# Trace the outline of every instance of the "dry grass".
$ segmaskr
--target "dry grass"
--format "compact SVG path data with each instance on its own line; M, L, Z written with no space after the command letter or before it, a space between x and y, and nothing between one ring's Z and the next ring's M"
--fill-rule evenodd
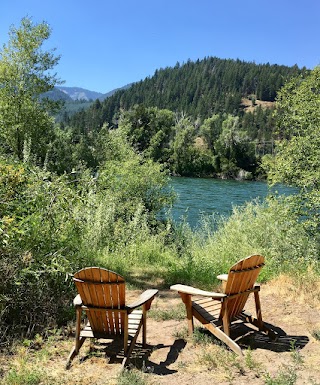
M282 274L276 278L269 282L269 283L266 287L266 291L271 294L281 296L279 297L287 298L288 301L293 301L297 304L302 305L307 304L312 307L320 309L320 280L318 275L310 268L307 276L302 276L297 274L295 277Z
M259 106L260 106L264 109L268 108L272 108L275 106L275 102L256 100L255 99L255 104L253 107L251 99L243 98L241 101L241 105L244 107L244 111L247 112L252 112Z
M65 333L57 331L45 342L39 335L35 340L21 342L13 349L13 354L0 357L0 376L4 385L67 384L149 385L153 384L176 385L195 384L208 385L213 383L238 385L250 383L254 385L266 384L273 385L307 384L320 385L320 370L319 366L320 342L315 331L320 331L320 320L319 316L320 300L315 291L319 290L320 280L310 272L310 279L306 282L293 279L284 275L261 287L261 299L263 315L265 321L285 331L288 336L282 336L277 343L271 342L259 332L251 333L241 340L245 358L240 358L220 344L200 328L193 336L187 336L185 320L181 320L181 301L173 292L162 291L153 304L153 314L148 320L148 349L143 351L139 348L132 360L132 370L119 375L121 361L106 354L105 347L97 343L93 345L86 341L79 356L74 360L70 369L65 371L65 362L73 343L73 338ZM248 304L249 310L254 310L254 305L251 300ZM128 297L137 295L135 290Z

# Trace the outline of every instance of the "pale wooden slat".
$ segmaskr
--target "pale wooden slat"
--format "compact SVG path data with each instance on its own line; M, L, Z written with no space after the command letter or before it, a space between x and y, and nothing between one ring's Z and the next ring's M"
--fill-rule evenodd
M114 309L118 309L120 308L119 299L119 286L117 285L112 285L111 288L112 295L113 307ZM114 316L115 333L117 334L121 334L121 329L120 322L119 313L115 311L113 314Z
M85 281L89 278L90 280L90 269L86 269L81 271L78 278L83 279L84 281L83 283L77 283L76 281L77 287L81 286L84 294L83 304L89 306L95 305L92 296L92 294L89 287L88 286ZM94 329L99 330L99 322L96 318L95 313L95 311L91 310L87 310L86 313L90 323Z
M87 283L87 281L91 281L93 276L92 268L89 268L84 271L85 279L85 283L83 284L85 289L88 293L90 298L90 305L93 306L97 306L97 300L96 291L94 285ZM103 326L101 321L101 317L100 315L101 313L94 310L90 310L89 312L90 316L90 324L92 325L93 329L97 331L98 332L103 332Z
M104 271L99 268L100 269L93 269L92 275L95 282L100 283L95 285L95 287L97 298L97 303L99 307L106 307L106 302L104 292L104 286L103 279ZM102 326L105 333L108 334L110 333L110 324L105 311L101 311L100 314Z
M228 346L237 354L241 356L243 356L243 354L241 349L237 343L235 342L223 332L213 323L201 314L194 310L194 314L197 319L213 334Z
M223 293L211 292L198 289L187 285L177 284L175 285L173 285L169 288L172 290L178 291L179 293L183 293L193 295L199 295L207 297L223 298L225 296Z
M247 290L252 288L262 267L256 267L264 263L264 257L257 255L253 255L238 262L233 266L229 269L228 278L225 288L225 292L227 295L239 293ZM231 319L242 311L245 304L249 295L243 295L229 301L228 302L228 312Z
M95 281L99 280L100 276L98 271L96 270L98 269L88 268L86 274L86 286L87 286L90 293L91 301L93 306L102 307L104 303L100 301L100 297L98 293L98 285L93 285L90 281ZM95 318L94 321L95 322L94 329L97 332L104 332L104 325L103 321L102 312L100 311L93 310L92 313L93 313ZM89 280L90 283L88 283ZM98 272L98 277L97 275Z
M137 331L141 325L142 321L142 311L140 310L135 310L130 314L128 316L128 334L132 335L131 336L136 334L137 332Z
M242 286L240 286L240 288L239 292L242 292L249 289L253 288L261 268L258 268L251 272L249 271L241 273L242 274L243 274L242 282ZM243 295L238 297L238 299L234 301L234 305L233 310L234 311L230 312L230 316L233 317L238 314L242 311L248 298L249 294L245 295Z
M133 320L136 319L137 320L141 318L141 314L136 314L130 313L129 315L131 320L132 318Z
M124 342L124 347L125 359L122 364L126 363L142 326L145 312L150 308L151 303L158 291L159 290L146 290L133 304L125 306L125 281L120 275L106 269L101 269L97 267L93 267L80 270L74 276L74 281L79 294L74 301L74 303L79 312L86 311L89 320L88 324L76 335L76 345L72 350L68 357L67 366L78 352L85 338L113 338L117 335L121 335ZM129 332L132 336L131 344L128 348L128 336ZM143 306L143 311L134 308Z

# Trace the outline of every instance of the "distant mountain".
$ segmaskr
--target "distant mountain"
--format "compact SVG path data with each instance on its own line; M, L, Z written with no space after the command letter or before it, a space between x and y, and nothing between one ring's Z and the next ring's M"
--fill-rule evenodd
M108 92L104 94L99 92L92 91L78 87L71 87L59 86L43 94L42 97L46 97L52 100L56 101L60 100L64 101L64 105L59 112L55 117L57 122L59 122L63 119L70 117L79 111L88 109L92 105L93 101L99 99L101 102L111 96L118 91L127 89L134 83L132 83L119 88L115 89Z
M62 100L66 102L68 101L72 101L73 100L68 94L57 88L55 88L51 90L43 94L42 93L42 97L50 99L55 101Z
M110 97L118 91L123 90L125 90L132 86L135 83L131 83L129 84L128 84L122 87L114 89L115 90L110 91L107 93L103 95L103 98L99 98L100 100L104 100L105 98Z
M56 87L52 90L44 94L44 96L50 99L54 100L75 101L93 101L97 99L101 101L111 96L118 91L127 89L134 83L131 83L119 88L110 91L104 94L99 92L89 90L78 87L70 87L60 86Z
M105 97L103 93L92 91L85 89L77 87L66 87L58 86L57 89L69 97L73 100L87 100L85 101L100 99L105 99Z

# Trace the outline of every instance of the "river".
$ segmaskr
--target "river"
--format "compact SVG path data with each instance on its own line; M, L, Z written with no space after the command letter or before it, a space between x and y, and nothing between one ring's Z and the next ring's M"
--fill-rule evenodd
M281 194L287 194L292 193L293 189L280 185L270 190L266 182L252 181L245 181L225 180L206 178L195 178L173 177L171 180L171 185L177 195L177 199L173 207L172 212L173 219L177 222L181 221L184 216L192 228L196 227L202 215L209 215L216 214L226 216L231 214L233 206L239 206L243 205L247 202L255 199L262 200L271 192L277 192Z

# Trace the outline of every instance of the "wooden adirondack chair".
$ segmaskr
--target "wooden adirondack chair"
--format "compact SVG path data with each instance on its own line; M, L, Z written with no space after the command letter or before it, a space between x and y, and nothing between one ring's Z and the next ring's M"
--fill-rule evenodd
M197 289L189 286L178 284L171 286L171 290L178 291L186 307L189 334L194 331L193 316L197 319L214 335L222 341L238 355L243 355L241 348L235 341L230 338L230 325L232 321L239 320L252 324L260 330L266 333L272 338L277 338L276 334L263 323L259 295L260 286L256 284L256 280L262 267L264 266L264 257L259 255L253 255L238 262L230 268L228 274L219 275L217 278L223 281L223 293L210 292ZM255 303L257 318L248 313L243 310L248 298L251 293L254 293Z
M147 290L132 304L126 306L125 299L125 281L123 277L118 274L103 268L93 267L89 267L81 270L74 274L74 281L79 294L75 297L74 302L76 313L76 326L75 345L69 355L66 366L68 369L73 358L78 354L81 347L86 338L95 338L114 339L117 337L123 338L124 358L122 362L122 368L125 367L136 342L140 330L142 327L142 341L144 348L146 344L146 313L150 308L152 302L158 290L153 289ZM83 311L87 314L88 322L81 331L81 320ZM128 347L128 339L132 340ZM142 306L142 310L136 309Z

